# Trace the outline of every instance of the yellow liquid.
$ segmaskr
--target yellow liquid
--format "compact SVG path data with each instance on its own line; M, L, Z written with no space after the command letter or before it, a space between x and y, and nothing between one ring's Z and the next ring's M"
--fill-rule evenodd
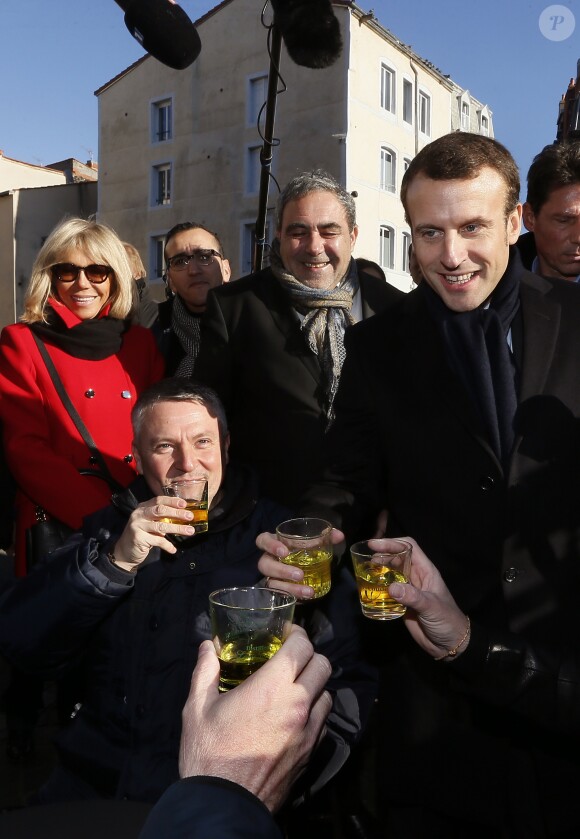
M276 653L282 645L282 640L272 634L265 631L258 631L243 634L236 637L224 645L219 655L220 663L220 675L219 690L224 692L238 685L258 669Z
M196 533L205 532L208 530L208 513L206 501L187 501L186 509L193 513L193 520L187 521L171 517L164 517L159 520L163 522L177 524L190 524L195 526Z
M331 569L332 551L327 548L310 548L291 552L285 557L280 559L282 563L300 567L304 572L304 578L301 584L311 586L314 590L314 598L319 598L328 593L331 587Z
M365 616L374 619L387 620L400 617L405 614L406 607L393 599L388 592L388 585L395 582L406 583L407 579L400 571L394 570L387 566L370 564L356 570L356 578L362 610Z

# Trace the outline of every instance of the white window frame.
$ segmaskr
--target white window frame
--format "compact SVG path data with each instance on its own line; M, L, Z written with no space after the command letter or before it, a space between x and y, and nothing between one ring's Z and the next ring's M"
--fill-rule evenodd
M396 80L397 76L395 68L386 62L381 60L380 77L380 106L383 112L396 116Z
M243 276L252 272L252 267L255 243L255 232L256 218L242 220L240 227L240 255L241 275ZM273 212L268 212L266 222L266 243L270 245L274 237L274 219ZM265 254L266 259L263 266L264 268L268 263L268 249L266 249Z
M403 174L406 172L409 167L411 163L411 158L405 157L403 159Z
M478 110L479 127L480 133L484 136L492 136L491 127L491 115L486 107ZM486 125L484 125L484 120L486 121Z
M254 195L258 194L259 190L261 171L260 153L262 149L262 144L251 144L246 146L244 173L244 193L247 195Z
M248 77L247 84L247 96L246 119L247 127L255 127L258 122L258 116L267 99L268 77L268 72L261 72ZM265 108L261 114L260 125L265 122Z
M149 267L148 276L152 282L158 281L162 281L163 275L165 268L164 256L165 234L159 234L155 235L151 235L149 241Z
M395 230L391 225L381 224L379 230L379 263L382 268L386 270L394 270L395 242Z
M409 264L409 247L412 241L410 232L404 230L401 234L402 245L401 246L401 268L403 272L410 273Z
M465 132L470 132L470 104L468 100L462 98L460 105L460 118L461 130Z
M426 137L431 138L432 102L432 98L429 92L425 88L420 88L418 94L418 103L419 107L418 120L419 133ZM426 120L424 116L425 106L426 104L427 115Z
M402 119L404 124L410 126L414 125L414 86L412 80L403 77L402 100ZM411 95L407 96L407 91Z
M380 189L392 193L396 193L397 187L397 154L395 150L385 144L381 144L380 151ZM390 156L390 162L388 159Z
M173 199L173 165L171 161L166 161L152 165L151 177L151 207L167 207L172 205ZM167 195L161 194L166 191ZM162 184L162 177L165 184Z
M173 138L173 98L169 96L159 98L151 103L151 141L154 145L161 143L170 142ZM160 136L160 124L161 112L167 112L167 118L168 126L165 130L165 136Z

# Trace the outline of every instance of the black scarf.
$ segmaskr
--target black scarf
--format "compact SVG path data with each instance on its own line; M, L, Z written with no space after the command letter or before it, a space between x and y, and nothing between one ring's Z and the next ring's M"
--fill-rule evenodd
M517 394L515 376L515 367L506 338L514 318L519 308L519 279L522 267L517 249L512 247L506 271L494 291L488 309L481 306L474 310L466 312L454 312L447 307L439 296L425 281L418 286L424 297L430 314L438 327L444 342L447 360L475 404L488 432L489 441L501 462L506 466L513 446L514 438L513 424L517 405Z
M123 335L130 325L129 320L123 320L109 316L84 320L70 327L64 322L55 309L48 305L45 312L46 322L39 321L28 325L30 329L47 344L56 346L74 357L86 360L97 361L102 360L119 352L122 344Z
M201 314L194 314L187 309L179 295L173 298L171 321L171 327L185 355L178 364L174 376L191 378L200 346L201 338Z

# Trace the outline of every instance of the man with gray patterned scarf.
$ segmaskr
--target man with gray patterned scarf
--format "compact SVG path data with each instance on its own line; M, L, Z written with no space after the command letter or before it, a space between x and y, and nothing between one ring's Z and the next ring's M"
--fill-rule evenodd
M358 271L352 255L358 232L353 197L329 173L319 170L300 174L288 183L279 197L276 219L277 235L272 244L269 267L209 293L202 328L201 350L196 363L195 377L216 389L227 407L233 441L231 456L254 466L260 476L262 493L292 508L319 469L323 436L332 418L332 406L344 357L343 335L348 326L387 308L402 295L397 289L374 277Z

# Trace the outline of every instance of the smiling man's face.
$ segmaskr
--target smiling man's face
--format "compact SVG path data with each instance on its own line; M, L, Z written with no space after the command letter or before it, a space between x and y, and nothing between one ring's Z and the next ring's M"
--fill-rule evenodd
M311 288L328 290L334 288L347 273L358 230L356 226L350 232L345 209L333 192L315 191L287 203L283 211L280 229L277 233L280 243L280 253L284 266L298 281Z
M509 257L509 246L517 242L521 224L521 204L517 205L507 216L505 210L507 186L501 175L491 167L483 167L474 179L435 180L419 173L410 183L407 192L407 213L411 223L414 251L424 279L442 299L448 308L457 312L475 310L488 299L505 273Z
M177 480L188 480L198 477L208 477L208 502L210 507L221 486L229 447L229 438L221 439L218 420L200 403L185 401L160 401L149 408L143 420L139 433L133 443L133 452L138 470L145 478L150 489L155 496L163 494L163 487Z

